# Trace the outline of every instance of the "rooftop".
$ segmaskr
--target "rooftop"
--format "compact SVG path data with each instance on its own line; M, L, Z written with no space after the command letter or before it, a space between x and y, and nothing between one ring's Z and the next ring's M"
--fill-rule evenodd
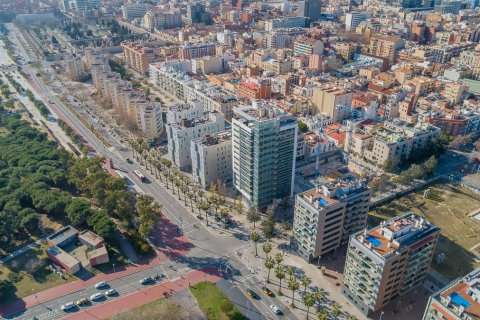
M385 256L396 251L396 250L414 243L420 239L425 238L425 241L431 240L428 235L438 230L438 228L425 219L411 212L408 212L402 216L391 219L387 221L383 221L380 225L368 231L366 230L362 233L356 235L357 239L380 256Z

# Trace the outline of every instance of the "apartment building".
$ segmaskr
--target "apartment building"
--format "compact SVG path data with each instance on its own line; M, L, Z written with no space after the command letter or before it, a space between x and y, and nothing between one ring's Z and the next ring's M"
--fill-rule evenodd
M458 59L456 62L458 66L474 68L480 68L480 50L467 50L461 52Z
M354 55L357 51L358 49L358 45L354 43L337 43L333 45L333 46L338 54L346 61L349 62L353 60Z
M327 115L332 118L334 118L335 110L337 105L350 106L352 105L353 96L353 92L342 88L328 85L324 86L317 87L313 89L312 103L316 114L323 114Z
M148 8L147 4L142 3L128 2L123 5L122 6L122 11L123 19L128 21L133 19L142 18L146 13L148 9Z
M454 280L438 291L433 294L430 298L424 315L422 320L442 320L447 319L449 320L480 319L480 267L467 275Z
M323 53L324 46L322 41L311 38L304 36L300 36L295 40L294 45L294 52L295 54L304 55L312 55L310 54L322 55Z
M207 43L190 44L186 44L180 47L179 48L179 58L182 59L194 59L203 57L208 56L214 56L216 52L215 45L216 44L209 42L205 42Z
M192 167L191 154L191 141L195 139L202 138L207 135L217 133L225 130L225 120L222 114L215 112L211 112L196 118L183 119L178 123L168 123L166 126L168 141L168 155L171 160L181 171L190 172Z
M297 12L298 16L303 17L307 17L311 22L315 22L319 20L321 11L321 1L319 0L304 0L298 2L298 7Z
M265 30L269 32L275 29L286 28L303 28L307 26L307 21L308 21L306 17L286 17L284 18L280 18L272 19L265 21Z
M164 130L164 126L162 116L161 105L157 103L145 100L145 101L135 101L135 107L137 115L137 125L139 129L145 136L148 142L152 142L156 139L160 137Z
M156 48L152 47L149 47L145 44L133 42L125 42L121 44L123 51L123 55L124 61L127 66L140 72L148 72L149 68L149 64L158 61L160 58Z
M65 74L67 78L73 81L77 81L82 77L84 76L84 69L83 64L80 57L77 57L70 54L66 54L64 58L64 62Z
M266 208L274 199L292 195L294 178L298 127L296 118L280 109L261 100L253 100L250 106L239 107L233 110L235 115L232 121L233 138L232 142L233 154L233 185L250 205L255 205L260 208Z
M149 10L145 14L142 19L142 27L148 31L152 32L156 29L164 29L177 28L182 26L182 17L180 12L166 12Z
M462 100L463 96L467 90L468 86L464 84L456 82L451 82L453 83L448 83L445 85L444 94L445 99L447 99L452 105L458 104L463 101Z
M190 101L195 100L200 102L203 106L205 111L215 111L223 114L228 120L232 118L233 114L233 110L240 102L236 95L227 90L223 87L207 81L197 81L192 85L185 86L185 97L186 101Z
M381 309L394 299L405 295L412 289L423 282L427 276L436 245L440 232L439 228L423 218L409 211L402 216L381 222L377 227L359 232L350 238L345 265L342 292L354 305L366 315Z
M292 246L303 259L310 261L336 249L342 244L347 243L350 236L355 233L364 229L367 223L371 191L365 183L352 177L348 177L322 185L304 192L296 196L293 229Z
M477 43L469 42L462 42L460 43L456 43L448 45L439 45L431 48L430 53L429 60L433 62L440 63L448 63L453 59L451 58L459 57L462 52L474 49Z
M184 60L180 60L175 66L163 63L150 64L149 69L150 81L158 88L168 92L176 97L181 100L185 101L185 87L190 84L194 83L193 79L186 75L186 72L191 72L191 61ZM181 62L187 62L184 64Z
M401 49L405 47L405 41L397 37L392 37L376 34L370 38L370 43L369 48L370 54L376 56L388 59L391 65L395 63L396 59L397 52Z
M364 149L363 156L369 161L376 164L378 166L382 166L387 159L394 157L401 159L408 159L412 150L421 150L429 142L438 137L441 131L439 128L425 123L419 123L414 127L399 119L384 121L383 127L376 130L375 137L369 147Z
M204 114L204 108L202 104L198 101L190 100L190 102L185 104L172 106L168 107L168 110L166 116L166 124L176 123L180 123L182 119L188 119L200 117Z
M191 145L192 174L196 182L206 189L213 184L219 182L227 184L231 183L232 179L232 136L231 131L226 131L207 135L200 139L196 139L192 140Z
M356 28L360 25L361 22L366 20L370 18L371 17L371 13L370 12L366 12L352 11L354 12L346 13L345 17L345 21L346 31L353 32L355 32Z
M260 79L250 79L252 80L241 82L237 87L237 91L238 95L250 99L270 99L272 91L271 90L271 86L268 80Z

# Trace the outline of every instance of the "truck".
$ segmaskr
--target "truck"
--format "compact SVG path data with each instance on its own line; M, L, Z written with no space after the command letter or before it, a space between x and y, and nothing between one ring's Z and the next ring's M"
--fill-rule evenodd
M141 182L145 182L145 178L146 179L144 175L137 170L135 170L133 171L135 175L139 178Z

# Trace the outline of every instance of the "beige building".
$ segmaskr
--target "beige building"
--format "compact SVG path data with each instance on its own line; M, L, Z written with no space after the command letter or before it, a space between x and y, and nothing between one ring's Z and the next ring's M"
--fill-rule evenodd
M84 71L83 64L80 58L81 57L76 57L72 55L65 55L64 62L65 74L67 78L73 81L77 81L82 77L84 76Z
M456 82L451 82L453 83L446 83L445 86L444 92L444 96L450 103L454 105L460 103L464 94L467 90L468 86L464 84Z
M342 244L347 243L351 235L365 228L367 220L371 195L371 190L362 182L352 177L341 179L304 192L296 196L292 245L302 258L309 261L336 249Z
M156 139L159 138L164 131L164 126L163 122L162 117L161 105L157 103L144 100L146 101L135 101L135 107L137 115L137 125L139 129L146 137L147 141L152 142Z
M344 60L348 62L352 61L354 54L355 53L356 53L358 49L358 45L354 43L337 43L333 45L333 46L336 51Z
M406 295L414 288L423 282L427 276L440 233L440 229L425 219L409 211L402 216L383 222L378 226L369 230L365 229L350 238L345 265L342 292L357 308L367 315L384 307L395 298Z
M146 45L139 43L130 43L126 42L122 44L124 61L127 66L138 71L143 72L148 72L149 64L155 62L159 60L159 56L157 53L157 49L152 47L147 47Z
M192 174L196 182L200 184L205 189L218 182L229 184L232 180L232 139L231 130L212 134L199 139L195 139L191 141Z
M421 149L431 140L438 137L440 133L440 129L428 124L422 124L414 127L410 126L405 122L398 119L395 119L391 121L385 121L383 127L379 129L375 132L375 138L367 149L364 150L363 156L369 161L374 163L378 166L383 166L386 160L394 157L400 159L408 159L412 149Z
M312 103L315 109L315 114L325 114L333 118L335 111L335 107L338 105L351 106L353 98L353 92L345 90L339 87L325 86L317 87L313 89Z
M434 79L423 76L419 76L421 77L416 77L412 79L409 83L409 84L414 86L416 88L415 89L414 93L419 96L425 95L429 93L434 91L435 87L435 83Z
M180 47L179 50L179 58L182 59L194 59L203 57L208 56L214 56L216 52L215 44L213 43L208 42L206 43L190 44L186 44Z
M370 37L370 43L369 50L372 55L389 59L390 63L391 64L395 63L397 52L405 46L405 41L397 37L391 37L377 34Z

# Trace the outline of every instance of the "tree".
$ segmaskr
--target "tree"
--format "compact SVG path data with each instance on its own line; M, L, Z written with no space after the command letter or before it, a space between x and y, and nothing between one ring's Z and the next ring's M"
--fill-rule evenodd
M305 123L300 120L297 120L298 127L300 132L304 133L308 132L308 127Z
M278 280L279 278L279 285L278 294L281 295L283 294L281 288L282 290L282 281L285 277L285 271L283 266L279 266L275 271L275 275Z
M262 247L263 252L265 253L267 258L268 258L268 254L271 252L272 248L272 246L270 242L266 242L268 243L265 243Z
M310 283L310 279L305 275L303 275L303 277L301 279L301 283L304 287L304 293L306 293L306 289L307 287Z
M267 278L267 283L269 283L270 272L273 267L275 266L275 262L273 258L271 257L267 257L264 264L268 271Z
M257 207L255 206L251 206L247 214L247 220L254 225L254 229L256 226L256 222L260 221L261 217Z
M393 173L397 171L399 167L400 163L400 159L397 157L390 157L384 162L383 166L384 170L388 172Z
M332 309L332 313L334 316L336 320L341 313L342 313L342 312L341 308L342 309L341 305L340 305L337 303L333 303L331 307Z
M304 293L302 300L304 304L307 308L307 312L306 319L309 319L309 313L310 309L315 303L315 296L314 294L309 292L310 293Z
M292 289L292 299L291 306L294 307L295 307L294 301L295 291L299 289L299 284L296 278L295 277L291 277L288 282L288 287L291 291Z
M254 242L255 248L255 256L258 256L257 248L257 244L260 239L260 236L255 231L251 233L250 236L251 241Z
M423 166L426 174L429 175L433 174L436 168L437 164L437 160L433 154L428 160L424 162Z
M86 223L88 218L92 213L92 211L90 203L84 199L78 198L72 200L66 208L67 218L73 225L78 226L82 225Z
M235 209L239 215L243 214L244 207L243 204L241 197L241 195L235 202Z
M279 252L278 251L275 255L275 261L277 264L277 269L283 261L283 254Z
M317 312L317 316L318 320L329 320L329 315L327 311L323 309Z
M272 211L269 211L265 220L262 224L262 228L263 234L267 239L271 239L274 235L275 225L275 223Z
M315 293L315 297L318 304L321 305L321 304L325 298L326 295L324 291L322 290L324 289L317 289Z
M295 272L292 266L288 266L287 269L287 274L289 275L289 279L292 279L294 277L295 273Z
M222 208L220 211L220 216L223 220L224 225L225 229L227 225L227 221L229 214L229 210L226 208Z
M20 218L21 216L20 227L21 227L27 231L27 232L32 233L38 230L38 229L41 224L40 215L38 215L35 211L30 208L25 208L24 210L23 208L19 214Z
M155 225L157 221L160 214L161 205L156 202L151 196L147 195L140 195L137 199L136 208L139 224L139 232L143 239L147 237Z
M13 289L14 287L12 283L10 281L6 280L0 280L0 297L3 297L7 295L9 291Z

